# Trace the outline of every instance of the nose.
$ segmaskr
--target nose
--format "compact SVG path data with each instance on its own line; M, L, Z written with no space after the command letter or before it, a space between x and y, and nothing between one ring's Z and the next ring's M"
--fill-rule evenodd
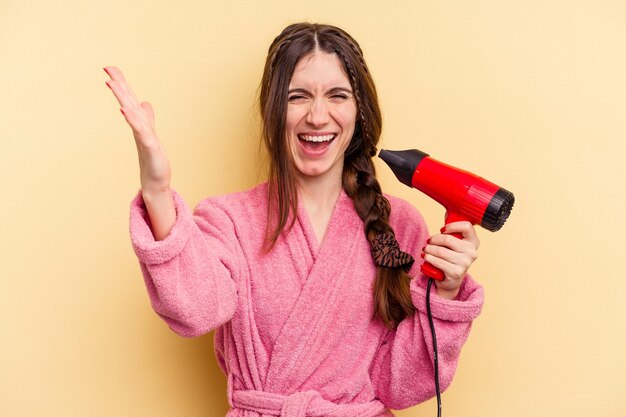
M316 127L321 127L327 124L330 118L329 111L327 104L324 100L317 99L313 100L309 109L306 120L311 126Z

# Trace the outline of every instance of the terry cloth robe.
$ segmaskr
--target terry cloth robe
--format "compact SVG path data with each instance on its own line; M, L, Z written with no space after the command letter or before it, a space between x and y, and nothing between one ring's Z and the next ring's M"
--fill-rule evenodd
M178 193L172 193L178 218L165 240L154 241L141 192L131 202L130 229L132 244L139 261L153 309L177 333L185 337L195 337L215 329L215 349L219 364L227 377L228 417L297 416L371 417L392 415L388 408L400 409L415 405L434 396L432 343L425 306L426 279L419 272L420 253L429 235L421 215L408 202L388 196L392 207L390 220L402 249L412 254L417 260L411 271L411 296L418 313L403 320L395 330L389 330L378 320L373 320L373 288L376 270L361 220L356 213L351 199L342 191L335 206L323 241L318 243L304 207L299 207L293 228L280 236L271 252L265 254L262 249L267 213L267 183L248 191L202 200L192 214ZM452 380L462 346L468 336L472 321L480 312L483 301L483 289L467 275L456 301L437 297L434 285L431 300L439 351L441 386L445 389Z

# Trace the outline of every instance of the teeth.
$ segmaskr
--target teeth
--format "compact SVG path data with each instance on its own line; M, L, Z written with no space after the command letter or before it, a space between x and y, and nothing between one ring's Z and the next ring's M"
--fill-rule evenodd
M299 138L306 141L311 142L323 142L332 140L335 136L334 134L330 134L328 135L313 136L307 135L299 135Z

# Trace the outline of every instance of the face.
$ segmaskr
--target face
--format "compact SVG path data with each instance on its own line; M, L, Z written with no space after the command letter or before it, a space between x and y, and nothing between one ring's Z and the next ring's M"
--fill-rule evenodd
M292 159L298 178L306 180L331 176L336 176L341 181L344 155L355 129L357 109L350 82L337 55L316 51L300 60L295 67L289 87L286 123L286 135Z

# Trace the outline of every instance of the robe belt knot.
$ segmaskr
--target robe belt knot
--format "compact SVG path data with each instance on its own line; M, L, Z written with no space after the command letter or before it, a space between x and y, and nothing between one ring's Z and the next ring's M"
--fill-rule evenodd
M382 403L376 400L368 403L352 404L336 404L322 398L319 392L313 390L298 392L288 395L252 390L240 390L232 392L232 407L253 411L262 414L283 417L322 417L326 416L341 417L374 417L384 414L386 409Z

